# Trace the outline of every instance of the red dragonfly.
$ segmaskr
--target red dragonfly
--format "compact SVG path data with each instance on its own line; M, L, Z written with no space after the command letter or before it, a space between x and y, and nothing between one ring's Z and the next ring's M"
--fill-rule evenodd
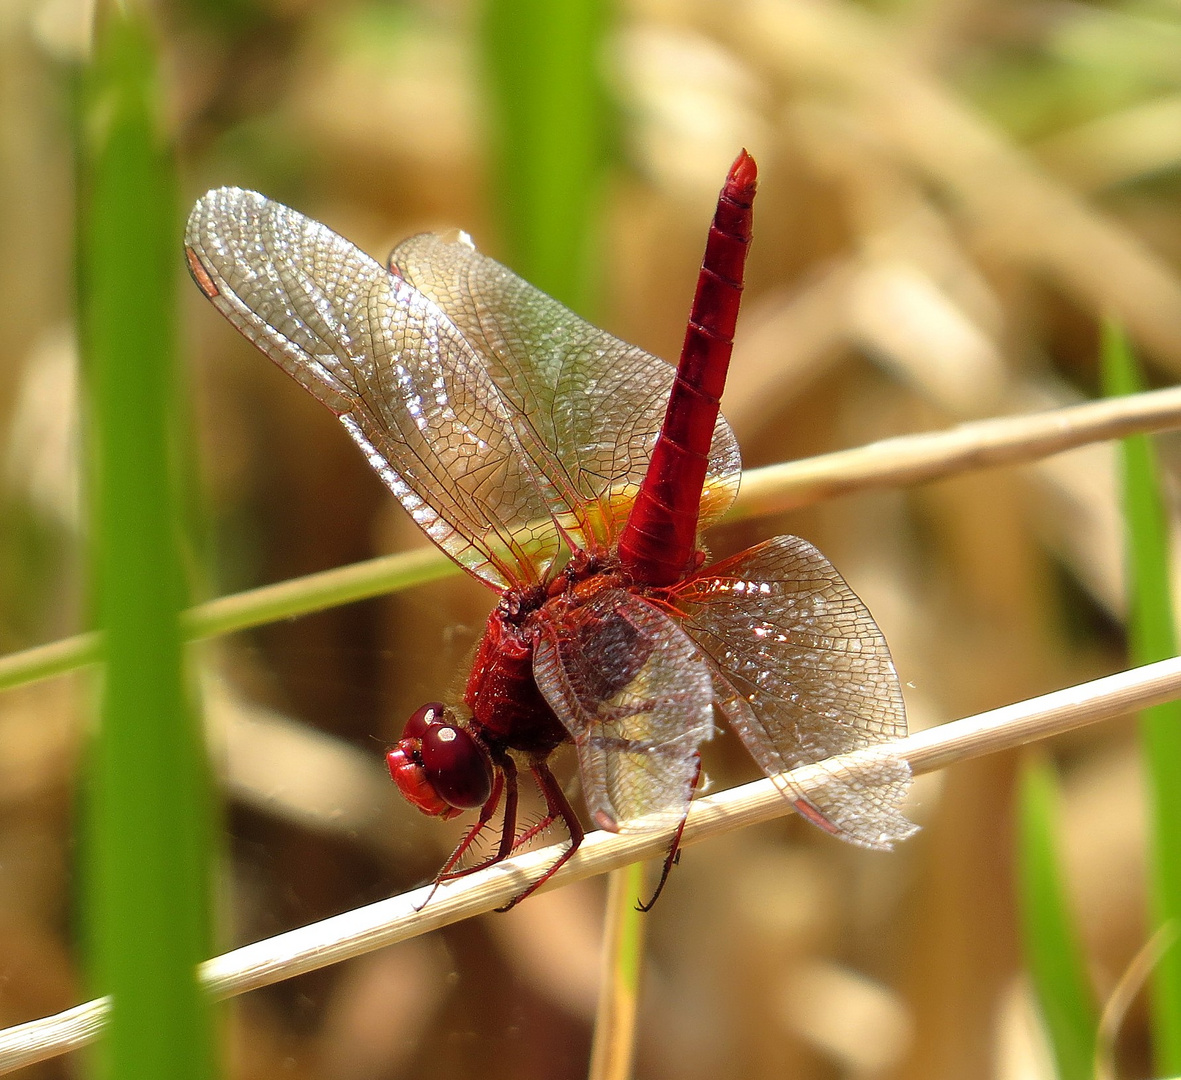
M198 200L187 223L186 254L195 283L236 328L336 415L380 476L427 535L459 565L501 594L474 655L462 701L426 704L411 716L387 763L404 797L427 814L448 818L478 808L478 819L443 866L436 884L495 863L559 820L572 842L514 904L548 880L583 841L583 827L546 762L559 744L574 742L589 816L603 830L672 830L666 877L700 772L699 746L713 734L715 705L789 800L814 824L857 845L885 849L916 829L897 809L910 785L909 766L886 751L869 779L831 768L823 784L806 793L783 774L795 766L899 738L907 731L903 699L887 644L866 608L824 556L803 539L782 535L708 567L699 532L718 520L736 495L740 474L739 448L719 409L741 293L756 182L756 163L744 150L728 173L710 234L678 368L591 325L474 248L467 237L413 236L395 249L386 268L322 225L255 192L221 187ZM518 758L529 769L548 807L540 822L517 834ZM498 810L503 810L499 843L480 861L465 859Z

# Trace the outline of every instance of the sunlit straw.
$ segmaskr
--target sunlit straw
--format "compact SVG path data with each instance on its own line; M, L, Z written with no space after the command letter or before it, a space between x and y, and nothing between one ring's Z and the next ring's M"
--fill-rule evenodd
M418 910L430 891L425 887L234 950L201 965L200 979L216 998L227 998L387 946L491 910L509 901L554 858L552 847L514 857L471 876L439 887L425 908ZM917 774L1059 734L1099 720L1118 716L1181 696L1181 656L931 728L885 748L859 751L793 771L792 781L806 791L821 782L834 765L846 771L873 770L886 752L907 758ZM0 1072L7 1072L89 1044L100 1034L110 1003L101 998L50 1017L0 1031ZM684 845L788 814L792 809L769 778L698 799L693 803L683 838ZM544 888L554 888L664 853L668 837L661 833L624 835L596 832L588 835L576 855Z
M745 472L738 497L727 520L746 519L815 503L824 499L868 488L916 484L982 468L1027 463L1088 444L1136 433L1148 433L1181 427L1181 388L1171 388L1036 413L998 418L966 424L944 431L897 437L857 448ZM421 548L345 566L214 600L185 613L186 635L192 639L215 636L429 582L459 572L455 564L435 548ZM102 646L95 634L84 634L0 658L0 689L55 675L97 660Z

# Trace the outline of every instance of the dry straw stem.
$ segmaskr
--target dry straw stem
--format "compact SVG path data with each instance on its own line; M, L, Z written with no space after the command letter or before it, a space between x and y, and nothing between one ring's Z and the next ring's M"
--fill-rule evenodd
M424 887L233 951L201 965L200 980L215 998L223 999L342 961L492 910L513 898L554 859L554 847L532 851L432 891ZM1170 659L932 728L889 746L846 754L830 762L802 767L789 775L805 791L819 783L833 766L856 773L875 769L886 752L906 758L917 774L1056 735L1090 723L1154 705L1181 696L1181 658ZM100 1034L110 1008L109 999L98 999L54 1016L0 1031L0 1072L7 1072L86 1045ZM793 809L770 778L698 799L692 805L682 841L686 845L789 814ZM668 838L664 832L625 835L596 832L588 835L579 851L545 888L553 888L663 854Z
M867 488L911 485L981 468L1030 462L1091 443L1181 427L1181 388L1171 388L1041 412L968 423L940 432L896 437L856 448L746 472L729 521L776 513ZM456 571L453 563L432 547L382 557L225 597L193 608L185 616L185 635L192 640L210 637L436 580ZM0 658L0 690L58 674L97 660L102 646L98 634L88 633Z
M1117 1080L1119 1075L1115 1067L1115 1050L1117 1040L1133 1005L1146 986L1165 953L1176 944L1177 927L1170 923L1161 926L1137 952L1120 976L1104 1003L1097 1033L1093 1074L1094 1080Z
M1042 412L967 423L940 432L894 437L852 449L753 470L744 474L741 491L730 521L776 513L868 488L909 486L983 468L1031 462L1090 443L1175 428L1181 415L1181 386L1104 400Z
M601 949L600 988L593 1030L588 1080L629 1080L633 1075L644 935L647 925L643 914L635 909L637 894L651 888L640 864L631 864L608 874L604 919L604 936Z

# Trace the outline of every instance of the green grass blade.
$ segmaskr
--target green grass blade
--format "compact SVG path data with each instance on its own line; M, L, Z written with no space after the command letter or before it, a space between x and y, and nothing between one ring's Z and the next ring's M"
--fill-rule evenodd
M484 15L484 68L491 104L493 197L501 220L508 264L529 282L584 314L593 309L598 271L595 240L600 223L599 207L611 125L608 97L603 83L604 45L610 10L605 0L486 0Z
M1132 662L1142 664L1173 656L1177 650L1172 616L1167 526L1152 446L1146 436L1130 436L1122 442L1122 484L1127 547L1129 605L1128 640ZM1181 703L1168 703L1141 713L1141 733L1149 792L1151 840L1150 863L1152 917L1154 926L1181 925L1181 784ZM1152 1014L1157 1073L1164 1075L1181 1075L1181 948L1174 946L1162 955L1152 980ZM1103 373L1107 395L1135 393L1143 382L1133 355L1121 330L1110 323L1103 332Z
M178 402L174 326L174 287L180 255L172 162L161 135L153 43L147 27L130 5L100 4L94 59L83 77L79 131L79 295L87 410L94 602L106 643L100 730L92 745L86 819L87 871L84 918L95 989L113 994L114 1007L101 1061L104 1076L179 1080L213 1073L209 1008L196 980L196 964L210 952L208 782L203 745L186 683L178 615L187 602L179 543L179 503L173 421Z
M1025 958L1052 1047L1060 1080L1089 1080L1093 1073L1098 1017L1084 955L1069 907L1058 864L1058 792L1056 775L1048 764L1041 760L1028 762L1022 776L1018 804L1018 900Z

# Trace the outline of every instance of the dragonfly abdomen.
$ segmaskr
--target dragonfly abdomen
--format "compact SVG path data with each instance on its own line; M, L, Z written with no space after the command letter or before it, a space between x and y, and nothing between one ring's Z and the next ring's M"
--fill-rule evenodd
M751 236L752 206L756 188L757 169L753 158L744 150L733 164L721 193L709 234L685 339L665 416L646 474L618 544L619 558L636 582L652 586L670 585L684 577L696 550L698 517L709 454L729 364L741 295L745 262Z

